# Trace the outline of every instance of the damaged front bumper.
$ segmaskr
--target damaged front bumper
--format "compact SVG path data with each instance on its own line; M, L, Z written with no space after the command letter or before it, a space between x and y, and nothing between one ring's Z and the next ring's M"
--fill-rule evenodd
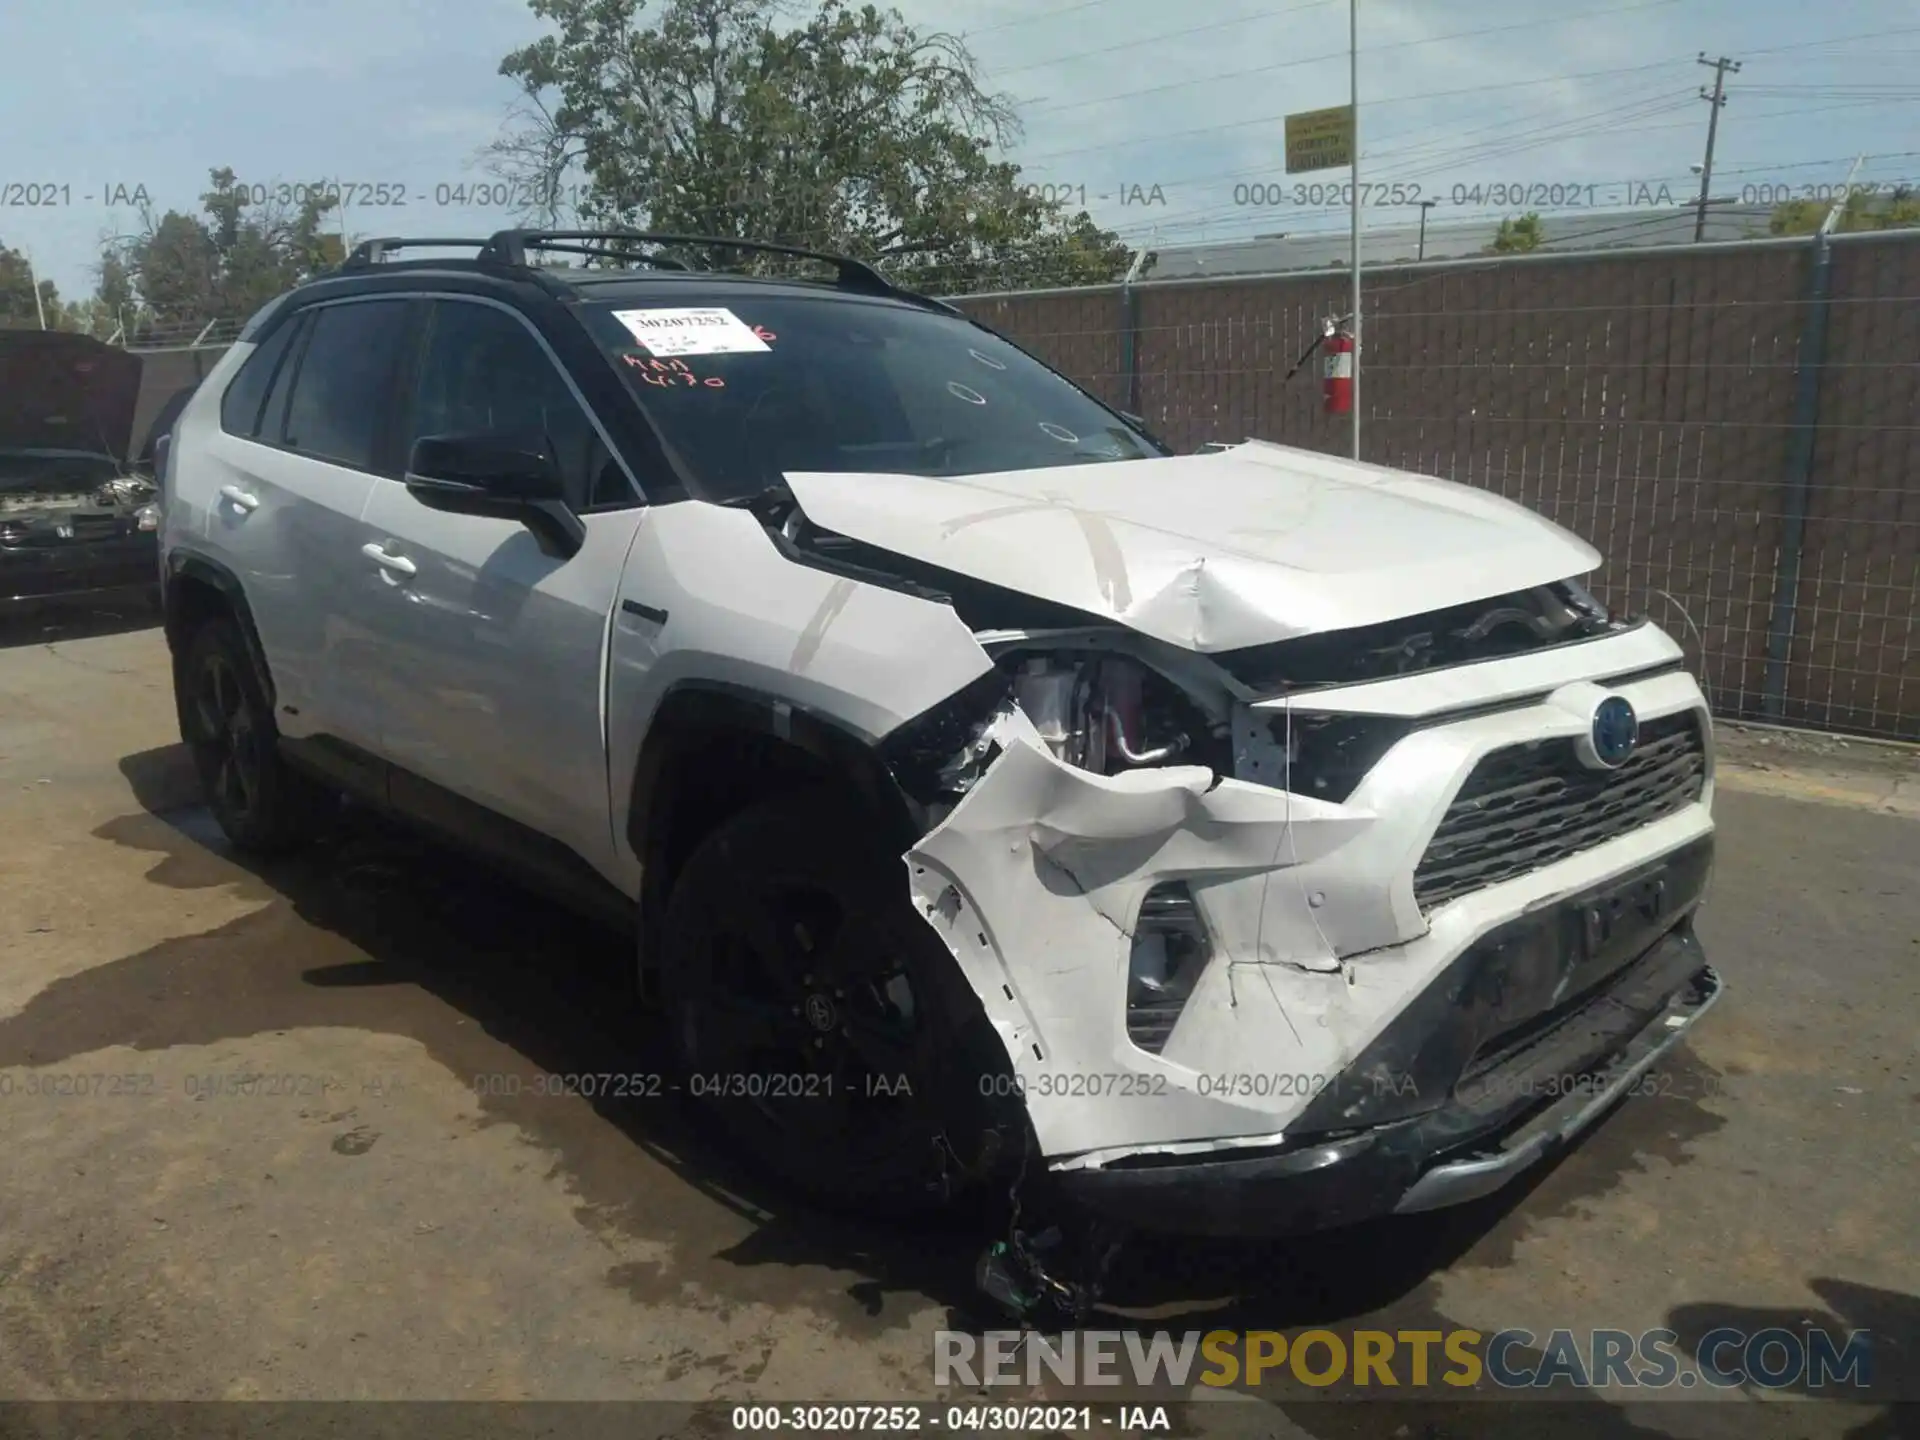
M1653 946L1618 984L1563 1020L1557 1029L1506 1062L1458 1082L1440 1107L1412 1118L1363 1129L1314 1133L1257 1150L1214 1151L1204 1156L1143 1154L1102 1167L1064 1170L1055 1177L1063 1193L1087 1209L1132 1228L1179 1234L1238 1236L1295 1234L1459 1204L1491 1194L1573 1141L1612 1106L1638 1090L1647 1074L1719 997L1722 981L1704 960L1690 924L1684 924Z
M1421 886L1424 859L1445 849L1456 880L1474 828L1507 801L1477 798L1472 778L1505 764L1524 795L1543 747L1573 743L1581 719L1549 698L1426 727L1395 747L1340 804L1189 767L1098 775L1057 761L1016 711L996 726L997 757L957 806L906 855L913 897L958 964L1005 1046L1011 1073L982 1082L1017 1087L1050 1178L1067 1195L1132 1227L1191 1233L1292 1233L1463 1201L1497 1188L1585 1128L1638 1081L1719 994L1691 924L1712 866L1710 733L1697 686L1681 673L1619 683L1647 725L1647 774L1668 796L1650 809L1640 780L1584 806L1589 817L1620 808L1621 823L1554 851L1539 811L1471 860L1472 883L1450 891ZM1211 942L1211 957L1165 1038L1143 1047L1127 1022L1131 957L1150 893L1173 880L1188 888Z

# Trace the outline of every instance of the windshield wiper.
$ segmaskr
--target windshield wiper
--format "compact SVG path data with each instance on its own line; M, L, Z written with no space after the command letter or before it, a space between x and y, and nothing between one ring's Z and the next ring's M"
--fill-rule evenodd
M781 503L797 503L796 498L782 478L758 490L714 502L724 507L756 509Z

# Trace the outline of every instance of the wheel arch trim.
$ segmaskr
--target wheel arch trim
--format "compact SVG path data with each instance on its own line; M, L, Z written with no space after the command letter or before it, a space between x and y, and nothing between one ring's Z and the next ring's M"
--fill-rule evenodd
M663 693L649 720L618 822L621 834L642 867L639 893L640 929L644 951L651 952L667 896L659 869L664 859L662 848L672 827L672 796L678 785L670 766L690 738L696 743L726 734L770 739L809 757L825 771L848 782L848 788L874 818L888 844L903 854L925 828L917 806L896 784L878 748L840 722L798 706L782 696L753 686L708 679L689 679L674 683Z
M164 614L163 625L169 648L176 657L182 653L187 638L181 627L178 587L183 581L204 585L221 595L237 623L246 649L271 708L278 705L273 679L244 588L237 575L222 562L193 551L175 550L168 552L163 593Z

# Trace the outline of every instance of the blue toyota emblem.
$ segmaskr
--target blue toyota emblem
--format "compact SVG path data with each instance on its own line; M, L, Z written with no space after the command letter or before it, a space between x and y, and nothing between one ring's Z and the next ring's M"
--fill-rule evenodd
M1597 706L1593 716L1591 733L1594 756L1607 768L1619 767L1634 753L1638 738L1638 718L1631 704L1621 696L1609 696Z

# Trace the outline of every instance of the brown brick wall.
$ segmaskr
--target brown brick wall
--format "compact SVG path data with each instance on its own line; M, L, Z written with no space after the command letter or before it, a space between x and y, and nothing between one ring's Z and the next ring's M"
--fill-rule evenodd
M1759 246L1697 254L1674 250L1438 268L1384 268L1367 278L1361 394L1365 459L1492 489L1585 536L1607 558L1595 586L1616 607L1650 614L1688 647L1719 714L1760 718L1795 411L1796 349L1808 309L1811 247ZM1920 740L1920 661L1915 658L1915 608L1920 596L1920 495L1915 480L1920 415L1920 235L1838 243L1797 617L1781 718L1795 724ZM1136 295L1138 391L1145 419L1178 447L1256 437L1346 454L1347 419L1322 414L1317 363L1282 381L1324 316L1347 310L1347 278L1335 273L1140 288ZM960 302L1112 403L1126 396L1121 297L1109 289Z

